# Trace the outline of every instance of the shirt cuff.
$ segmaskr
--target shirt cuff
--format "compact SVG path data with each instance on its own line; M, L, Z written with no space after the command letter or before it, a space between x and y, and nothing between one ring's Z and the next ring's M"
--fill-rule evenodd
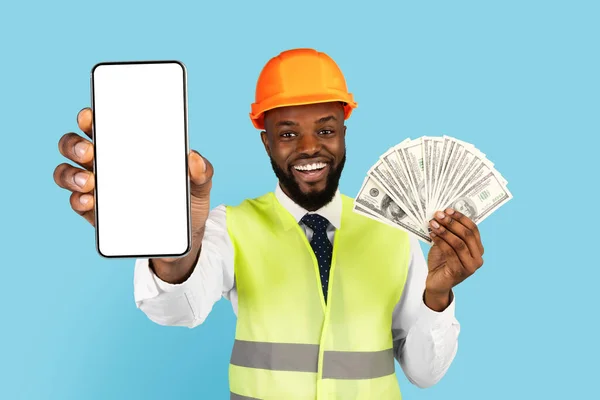
M455 296L453 291L452 293L452 298L450 303L447 308L440 312L435 311L431 309L426 305L424 300L421 301L421 309L419 314L419 318L417 322L421 329L427 331L437 330L445 328L456 322L455 315Z
M204 258L203 256L205 252L201 252L198 260L191 275L186 281L179 284L172 284L164 281L157 276L149 265L149 259L145 258L136 260L134 278L134 295L136 303L139 306L142 301L156 297L162 293L184 292L197 279L199 274L198 269Z
M134 275L134 296L137 307L145 300L153 298L159 295L158 288L154 280L154 272L150 269L147 257L145 258L135 260Z
M149 268L152 275L153 280L157 288L162 292L180 292L184 291L189 284L190 280L191 280L193 275L196 270L196 266L194 266L194 270L187 280L183 282L178 284L174 284L166 282L161 279Z

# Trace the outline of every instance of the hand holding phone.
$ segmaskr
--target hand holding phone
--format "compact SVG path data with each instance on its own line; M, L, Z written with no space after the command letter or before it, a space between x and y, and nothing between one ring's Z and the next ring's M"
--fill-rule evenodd
M59 151L70 160L78 164L81 168L63 162L54 170L54 180L59 186L72 192L70 199L71 208L96 227L97 247L101 255L108 257L147 257L160 258L161 262L175 261L188 252L190 245L186 218L191 217L191 232L195 240L201 240L201 234L209 212L211 182L213 173L212 165L196 152L187 153L187 134L181 131L170 134L168 129L157 134L148 142L137 143L134 138L140 139L140 128L132 132L119 130L119 136L106 131L98 131L95 139L108 146L100 147L100 166L94 148L97 144L72 132L63 135L59 141ZM77 115L78 127L91 139L94 135L92 122L96 117L88 107ZM135 109L118 114L127 121L122 124L132 127L142 114L148 115L148 110ZM164 173L170 169L169 160L180 166L177 174ZM178 220L169 227L160 226L173 215ZM94 165L99 176L100 186L94 173ZM157 146L158 142L167 143L162 149ZM189 191L185 190L189 176ZM108 206L103 215L103 203ZM176 179L183 174L185 179ZM109 180L111 174L117 178ZM186 210L187 201L191 208ZM168 182L172 179L179 183ZM112 205L113 213L109 212Z

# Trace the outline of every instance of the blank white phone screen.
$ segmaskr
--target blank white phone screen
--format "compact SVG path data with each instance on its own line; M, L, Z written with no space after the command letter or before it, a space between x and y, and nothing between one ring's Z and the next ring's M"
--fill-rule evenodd
M94 121L95 169L96 187L96 243L98 252L104 257L175 257L187 254L190 243L189 188L187 164L188 141L187 136L186 72L184 65L177 62L153 62L149 63L100 63L92 71L92 97Z

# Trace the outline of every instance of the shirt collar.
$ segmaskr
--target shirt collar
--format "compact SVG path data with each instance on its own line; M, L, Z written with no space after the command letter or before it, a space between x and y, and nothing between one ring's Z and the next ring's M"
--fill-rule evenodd
M313 213L318 214L325 218L333 225L335 229L339 228L341 221L342 203L339 188L336 192L332 200L327 204L321 208L313 212L308 211L297 204L290 197L285 194L278 183L275 190L275 196L280 203L295 219L299 223L304 215L308 213L311 214Z

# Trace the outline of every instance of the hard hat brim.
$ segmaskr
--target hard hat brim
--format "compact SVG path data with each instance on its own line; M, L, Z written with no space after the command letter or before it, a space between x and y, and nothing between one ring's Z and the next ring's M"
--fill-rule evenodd
M353 99L352 93L339 93L314 94L307 96L298 96L290 98L281 95L272 97L263 101L259 104L255 103L252 104L252 111L249 115L253 124L256 129L264 129L264 112L277 108L313 104L339 101L346 104L344 105L345 121L349 118L352 112L358 105Z

